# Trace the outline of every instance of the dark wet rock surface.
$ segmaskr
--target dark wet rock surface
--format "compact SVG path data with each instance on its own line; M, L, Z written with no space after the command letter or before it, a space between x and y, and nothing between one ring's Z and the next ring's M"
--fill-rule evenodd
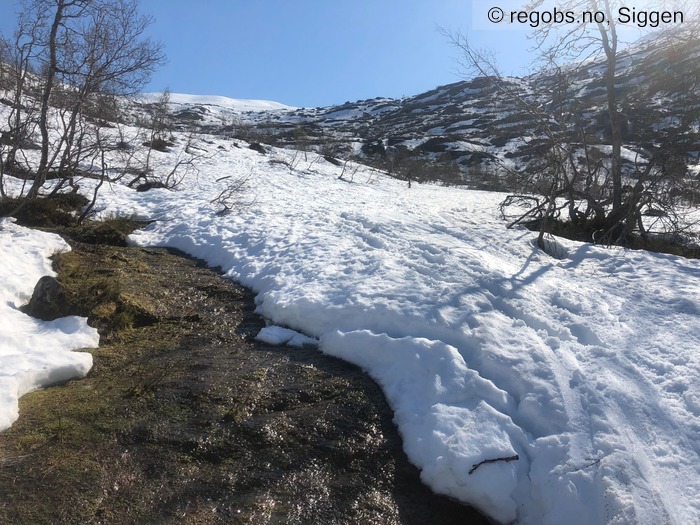
M358 368L309 348L270 347L253 339L265 322L253 312L252 293L191 260L163 250L77 245L70 268L84 267L118 283L118 291L112 293L111 306L100 303L89 312L95 324L115 328L105 321L105 312L118 312L130 322L128 328L106 333L101 348L95 351L95 367L87 378L23 397L20 420L0 437L0 523L109 523L452 524L489 523L473 510L433 493L419 482L419 472L407 461L381 389Z
M60 284L54 277L48 276L42 276L35 286L29 303L23 309L24 313L39 319L46 320L53 320L68 314L66 311L66 299Z

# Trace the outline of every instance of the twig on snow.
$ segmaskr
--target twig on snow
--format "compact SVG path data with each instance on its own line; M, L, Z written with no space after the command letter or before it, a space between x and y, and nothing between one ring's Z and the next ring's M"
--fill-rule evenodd
M485 464L493 463L498 462L509 462L519 460L519 456L517 454L509 457L504 457L492 459L487 459L473 465L471 469L469 470L468 474L471 475L481 466Z

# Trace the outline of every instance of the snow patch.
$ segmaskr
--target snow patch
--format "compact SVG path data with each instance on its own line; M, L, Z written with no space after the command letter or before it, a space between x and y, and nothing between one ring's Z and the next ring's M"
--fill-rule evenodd
M296 331L278 326L274 326L263 327L256 337L256 340L269 344L277 346L281 345L285 345L296 347L301 347L307 345L318 346L318 340L304 335Z
M95 348L99 342L97 330L87 325L87 319L73 316L46 322L27 316L18 309L28 302L36 282L44 275L54 276L49 257L59 251L66 251L71 249L59 236L25 228L14 224L12 219L0 219L0 251L3 255L0 261L0 282L4 283L0 290L0 431L8 428L18 417L18 398L33 390L85 376L92 367L92 354L72 351L81 348Z

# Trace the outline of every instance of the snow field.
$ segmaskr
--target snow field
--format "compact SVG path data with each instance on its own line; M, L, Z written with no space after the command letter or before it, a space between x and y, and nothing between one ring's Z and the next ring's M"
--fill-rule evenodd
M193 95L174 93L170 93L169 98L171 109L176 109L180 106L187 109L193 106L208 106L210 110L228 110L239 113L244 112L287 111L293 110L297 108L272 101L262 100L233 99L228 97L220 96ZM162 93L155 92L153 93L145 93L139 96L137 100L140 102L149 103L157 102Z
M435 490L473 504L502 523L688 523L700 520L700 481L698 405L700 366L698 263L669 256L600 248L557 239L565 258L551 259L533 247L534 234L523 230L506 230L496 211L501 195L427 186L408 188L402 183L362 170L352 184L338 179L341 170L323 161L300 161L294 170L269 162L270 158L228 143L202 167L197 183L173 191L157 190L140 195L117 187L104 195L104 212L120 210L161 218L159 222L131 237L136 244L173 246L208 261L257 292L258 310L272 322L320 339L320 350L360 365L381 384L395 412L407 454L422 471L423 480ZM216 178L250 176L253 203L226 217L216 217L210 201L222 188ZM469 474L478 462L516 456L519 460L485 463ZM291 160L293 153L275 150L272 157Z
M273 149L266 156L211 136L199 146L209 151L194 176L173 191L157 189L142 194L116 184L103 190L98 205L101 214L133 214L158 221L130 237L133 244L175 247L222 268L227 276L255 289L258 311L273 323L258 338L278 344L301 339L290 329L320 340L320 350L362 366L384 389L410 460L421 469L423 481L435 490L472 504L501 523L540 524L700 523L700 321L700 262L670 256L603 248L557 239L562 259L551 258L533 247L534 234L524 230L507 230L496 209L503 195L431 186L407 185L363 168L349 182L338 179L341 169L311 154L292 169L269 159L292 161L294 153ZM249 178L243 206L222 218L212 202L230 180ZM173 154L154 152L157 168L166 171Z

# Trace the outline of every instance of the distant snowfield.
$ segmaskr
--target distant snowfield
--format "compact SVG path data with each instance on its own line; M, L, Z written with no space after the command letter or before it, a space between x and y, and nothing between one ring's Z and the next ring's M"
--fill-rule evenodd
M636 251L609 249L556 239L558 258L548 257L533 246L535 234L524 230L507 230L496 209L503 195L415 184L412 188L362 167L350 182L338 179L341 169L310 153L306 159L278 149L265 156L221 138L204 137L200 146L208 151L197 176L173 191L156 189L141 194L117 184L102 190L98 206L102 214L131 213L157 221L129 238L137 246L173 246L223 269L226 276L254 289L259 312L273 324L319 339L319 350L362 366L382 387L394 411L407 455L421 470L422 480L436 491L474 505L499 522L540 525L700 523L700 261ZM228 182L248 177L245 206L221 218L213 201ZM267 341L310 341L273 326L260 336ZM154 152L165 171L175 155ZM296 162L293 170L269 159Z
M251 112L281 110L293 110L297 108L272 101L261 100L234 99L221 96L193 95L172 93L170 95L170 103L176 105L181 105L188 107L199 105L220 107L237 112ZM139 100L146 102L155 102L162 93L146 93L139 96Z

